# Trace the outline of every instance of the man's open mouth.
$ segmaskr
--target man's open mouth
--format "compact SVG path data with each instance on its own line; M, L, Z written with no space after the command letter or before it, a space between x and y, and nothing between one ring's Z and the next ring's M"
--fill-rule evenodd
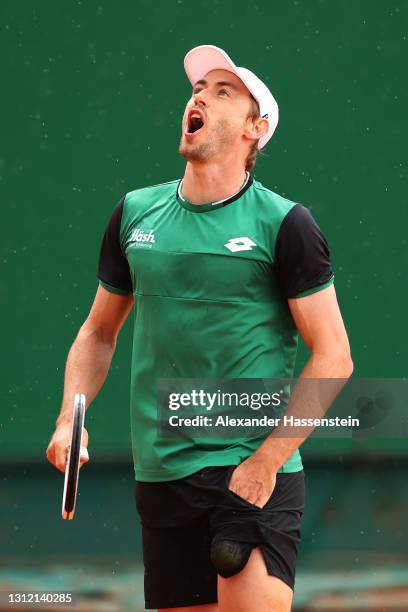
M187 126L187 133L191 134L196 132L202 128L204 124L204 118L201 112L195 110L191 110L188 115Z

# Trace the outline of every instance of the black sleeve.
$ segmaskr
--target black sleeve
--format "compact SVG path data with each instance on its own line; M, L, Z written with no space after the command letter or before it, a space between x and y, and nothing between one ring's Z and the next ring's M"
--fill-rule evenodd
M116 206L110 219L102 241L99 259L98 274L99 280L113 288L117 289L119 293L133 293L131 276L128 262L122 250L120 239L120 229L125 197L123 197Z
M300 204L296 204L289 212L284 219L278 233L275 249L275 257L277 278L282 295L286 298L293 298L302 293L325 284L334 277L331 265L329 248L326 240L308 209Z

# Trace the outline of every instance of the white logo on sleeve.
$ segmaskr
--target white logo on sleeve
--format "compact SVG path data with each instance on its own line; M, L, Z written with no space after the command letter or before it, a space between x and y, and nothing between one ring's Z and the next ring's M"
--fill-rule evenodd
M257 246L255 242L254 242L248 237L238 237L227 240L229 241L223 245L232 252L252 250L252 247Z
M138 246L146 246L151 248L151 245L155 243L155 237L153 229L148 232L143 230L137 227L130 235L129 242L134 243Z

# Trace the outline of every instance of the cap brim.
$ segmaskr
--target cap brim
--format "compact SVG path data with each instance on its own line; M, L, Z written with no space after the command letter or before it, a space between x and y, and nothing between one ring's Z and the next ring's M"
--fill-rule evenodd
M187 76L193 86L197 81L201 79L209 72L216 69L222 69L230 71L234 73L241 79L237 67L228 55L221 49L212 45L201 45L193 49L187 53L184 59L184 65Z

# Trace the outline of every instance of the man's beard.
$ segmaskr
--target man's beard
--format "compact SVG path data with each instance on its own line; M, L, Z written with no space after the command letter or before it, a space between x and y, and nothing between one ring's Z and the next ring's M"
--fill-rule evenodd
M214 155L214 149L217 147L214 147L213 143L209 142L194 145L184 142L183 143L183 136L180 141L179 148L179 153L186 161L205 162L211 159Z
M196 145L187 143L182 134L179 146L179 154L187 161L204 162L208 162L221 152L229 150L235 139L230 125L228 121L223 119L218 121L208 133L206 141Z

